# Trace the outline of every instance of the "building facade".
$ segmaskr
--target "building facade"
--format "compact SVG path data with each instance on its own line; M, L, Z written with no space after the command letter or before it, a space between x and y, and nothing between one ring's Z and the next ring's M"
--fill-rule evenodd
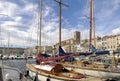
M80 42L81 39L80 36L81 38L80 33L79 31L75 31L74 34L73 38L62 41L61 42L62 49L63 47L66 52L72 52L77 50L75 49L79 49L77 47L79 46L75 46L81 43ZM59 43L58 43L53 46L56 48L55 52L57 52L59 47Z
M74 34L74 42L77 44L81 43L80 42L80 32L79 31L75 31Z
M102 44L104 49L106 49L116 51L120 45L120 34L116 35L104 36L102 39L103 43Z
M26 48L15 48L9 47L11 48L5 47L0 47L0 54L7 55L12 55L19 54L23 54L24 53L24 49Z
M97 37L96 40L96 48L100 50L110 50L114 51L118 50L118 49L120 46L120 34L116 35L112 35L101 37ZM89 40L87 39L81 40L81 44L80 42L81 46L81 49L83 46L84 49L80 51L88 51L89 49ZM94 46L94 39L92 39L92 43Z

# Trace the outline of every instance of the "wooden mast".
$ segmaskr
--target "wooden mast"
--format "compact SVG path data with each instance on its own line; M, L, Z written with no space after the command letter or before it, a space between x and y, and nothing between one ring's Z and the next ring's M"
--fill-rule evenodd
M58 0L54 0L58 3L59 3L59 46L61 46L61 26L62 22L61 20L62 18L61 19L62 13L62 5L67 6L69 5L67 5L62 3L62 0L56 1Z
M39 39L39 43L38 50L39 48L38 53L42 52L41 51L41 35L42 23L42 0L40 0L40 28Z
M93 3L94 5L94 0L90 0L90 34L89 38L90 36L89 40L90 44L89 42L89 47L91 46L92 42L92 35L93 27L95 30L94 25L94 8ZM90 52L90 48L89 49Z
M59 46L61 46L61 19L62 11L62 7L61 2L63 1L59 0Z
M55 0L58 4L59 2L59 46L61 46L61 21L62 9L62 4L61 6L62 2L63 1L59 0L60 1Z
M95 27L95 23L94 10L94 0L93 1L93 5L92 9L93 17L93 29L94 41L94 46L96 49L96 38Z

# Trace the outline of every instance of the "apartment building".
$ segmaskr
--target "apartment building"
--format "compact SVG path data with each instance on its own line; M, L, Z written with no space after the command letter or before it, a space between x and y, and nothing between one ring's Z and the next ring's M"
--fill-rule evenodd
M112 35L101 37L97 37L96 40L96 48L102 50L111 50L115 51L119 48L117 47L120 47L120 34L116 35ZM84 44L84 48L86 46L87 48L89 43L87 42L90 42L86 39L81 41L84 41L84 43L81 44ZM93 42L94 38L92 41L93 46L94 44L94 40ZM85 43L86 40L88 41L86 42Z
M120 45L120 34L116 35L105 36L102 38L103 40L102 39L103 43L102 44L104 49L112 50L116 51Z
M8 47L10 48L6 47L0 47L0 54L11 55L19 54L23 54L25 48L16 48Z

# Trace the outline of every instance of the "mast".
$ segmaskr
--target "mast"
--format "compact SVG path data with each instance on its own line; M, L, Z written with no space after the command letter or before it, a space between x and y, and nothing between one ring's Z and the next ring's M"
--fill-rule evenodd
M95 27L95 23L94 10L94 0L93 1L93 7L92 11L93 15L93 29L94 41L94 46L96 49L96 38Z
M42 52L41 51L41 35L42 23L42 0L40 0L40 28L39 39L39 43L38 50L39 48L38 53Z
M90 0L90 34L89 38L90 36L89 40L90 44L89 42L89 47L91 46L92 42L92 35L93 27L95 30L94 25L94 5L93 7L94 3L94 0ZM90 48L89 49L90 52Z
M10 52L9 54L10 50L10 32L8 32L8 49L7 53L8 51L8 56L10 56Z
M61 19L62 13L62 5L63 5L68 7L69 6L63 3L62 4L62 0L57 1L58 0L53 0L56 1L58 3L59 3L59 46L61 46L61 28L62 20L61 22L62 17Z
M63 1L59 0L59 46L61 46L61 19L62 11L62 7L61 2Z

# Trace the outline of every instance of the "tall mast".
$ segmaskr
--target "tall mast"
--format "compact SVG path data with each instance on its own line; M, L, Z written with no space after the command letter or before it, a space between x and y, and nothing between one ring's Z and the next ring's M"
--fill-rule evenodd
M39 47L38 45L39 49L38 51L40 54L41 50L41 35L42 23L42 0L40 0L40 29L39 42Z
M59 46L61 46L61 19L62 11L62 7L61 2L63 1L59 0Z
M92 9L93 17L93 29L94 41L94 46L96 49L96 38L95 27L95 23L94 10L94 0L93 1L93 5Z
M89 37L90 41L89 48L92 43L92 35L93 27L95 30L94 25L94 5L93 7L94 3L94 0L90 0L90 37L89 35L90 39ZM90 49L89 50L90 52Z
M62 5L67 6L69 5L67 5L62 3L62 0L56 1L58 0L54 0L58 3L59 3L59 46L61 46L61 24L62 24L61 20L62 18L61 19L62 13Z

